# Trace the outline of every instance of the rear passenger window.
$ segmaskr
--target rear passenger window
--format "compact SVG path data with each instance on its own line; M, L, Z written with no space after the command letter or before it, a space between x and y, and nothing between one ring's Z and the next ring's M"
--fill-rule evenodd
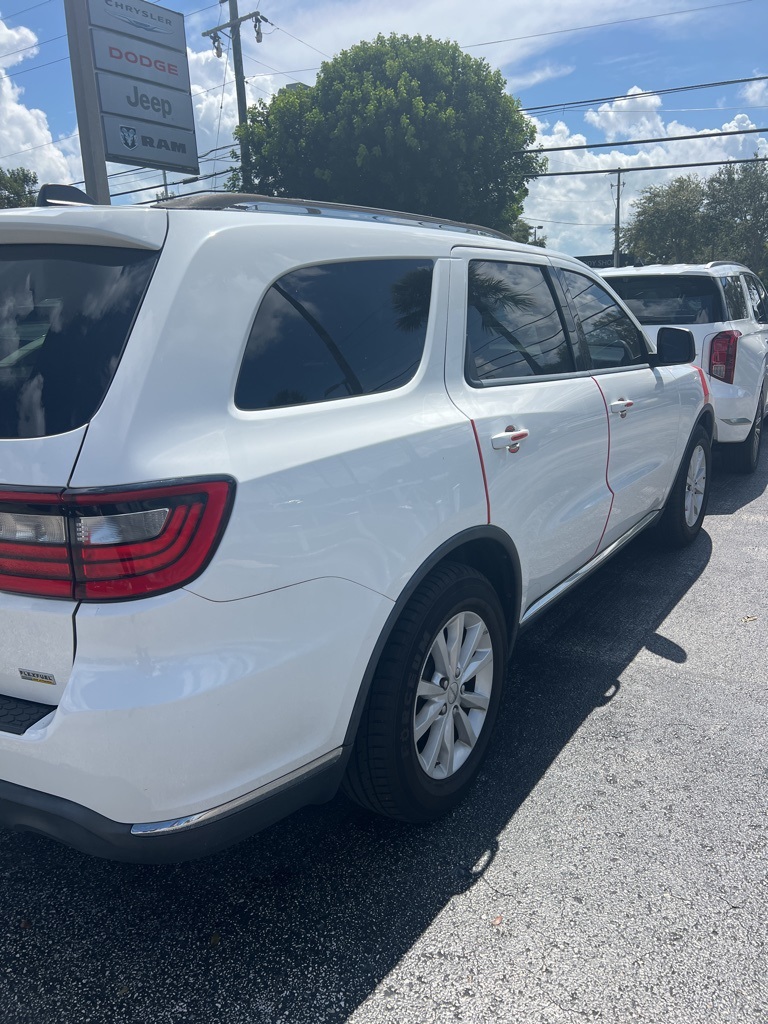
M579 319L593 367L597 369L605 369L646 363L648 358L644 340L640 332L605 289L588 277L572 271L564 271L563 274Z
M235 406L246 411L328 401L395 389L407 383L417 371L424 349L431 294L433 262L424 260L396 259L332 263L303 268L283 276L270 287L261 303L248 340L235 391Z
M549 283L541 267L514 263L483 261L470 261L469 268L467 326L467 377L470 382L481 383L485 381L573 372L575 368L573 357Z
M761 323L768 323L768 297L762 284L757 278L752 275L745 275L745 280L756 320Z
M739 277L724 277L720 279L725 296L728 312L728 318L732 320L739 320L749 318L749 313Z

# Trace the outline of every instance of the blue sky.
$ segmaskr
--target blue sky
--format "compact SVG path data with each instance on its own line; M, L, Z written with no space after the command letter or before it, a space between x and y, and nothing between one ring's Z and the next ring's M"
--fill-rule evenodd
M768 82L764 81L640 97L631 95L768 74L768 0L647 0L641 5L628 5L625 0L538 0L534 3L444 0L391 0L386 6L372 0L279 0L260 0L260 10L275 26L258 45L248 29L243 31L249 98L267 97L291 79L312 83L321 61L358 41L392 31L449 38L500 69L525 109L621 95L626 99L534 114L542 146L613 143L608 149L551 154L549 170L605 170L600 174L543 179L532 184L524 214L555 247L577 254L611 251L614 210L609 170L618 166L650 168L624 175L623 210L628 214L639 189L690 171L653 170L654 165L768 155L768 134L671 142L671 136L768 126ZM0 167L28 166L43 180L74 181L82 174L70 71L62 0L0 0ZM230 143L236 118L234 84L200 32L223 20L227 8L201 0L181 0L164 4L185 14L199 153ZM156 185L161 174L142 169L112 179L113 191ZM221 185L230 159L226 150L203 161L201 170L221 172ZM642 138L665 138L665 143L618 148L617 142ZM121 198L119 202L151 198L152 191ZM241 0L242 13L254 9Z

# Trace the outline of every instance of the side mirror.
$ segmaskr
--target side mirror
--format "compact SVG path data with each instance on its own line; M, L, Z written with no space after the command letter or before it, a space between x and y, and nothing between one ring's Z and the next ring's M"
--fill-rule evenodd
M693 362L696 356L695 344L692 332L687 329L671 327L663 327L658 330L657 343L657 352L649 356L649 365L654 366L677 365Z

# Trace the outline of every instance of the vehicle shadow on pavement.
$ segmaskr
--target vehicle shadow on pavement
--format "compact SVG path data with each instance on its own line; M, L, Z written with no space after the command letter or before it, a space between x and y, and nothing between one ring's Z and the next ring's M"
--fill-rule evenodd
M123 1021L276 1024L341 1024L373 992L456 895L483 884L498 849L498 837L588 717L621 696L621 673L645 645L674 664L685 660L685 651L657 633L658 626L701 574L710 559L711 542L705 531L688 551L668 553L657 549L653 536L641 537L519 638L491 754L469 799L448 818L419 830L367 816L340 796L326 806L306 810L218 856L181 866L130 866L95 860L36 836L0 832L0 866L4 880L0 902L3 1024L84 1020L114 1024ZM456 953L432 947L423 972L431 977L462 969ZM493 930L484 915L477 928Z
M721 516L731 515L762 496L768 487L768 443L764 439L757 468L753 474L746 476L731 471L721 451L714 449L713 468L713 475L707 514Z

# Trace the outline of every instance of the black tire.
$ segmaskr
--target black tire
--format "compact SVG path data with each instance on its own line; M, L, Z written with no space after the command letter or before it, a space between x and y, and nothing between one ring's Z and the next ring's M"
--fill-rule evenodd
M448 562L432 571L415 591L392 632L378 664L358 730L344 783L345 792L356 802L374 812L403 821L422 823L443 815L463 799L481 765L496 720L508 658L506 625L498 597L488 580L472 568ZM443 675L433 653L439 646L438 636L452 623L453 635L470 639L465 623L470 623L480 650L491 650L493 664L478 670L471 680L465 672L466 690ZM473 746L460 733L472 713L473 700L489 700ZM430 775L424 762L430 761L429 746L446 752L443 766L438 758ZM416 714L432 722L423 736L416 738ZM416 693L423 678L422 688L435 689L427 698ZM456 749L465 759L450 774L447 767L460 759ZM445 703L439 690L438 686L445 690ZM434 717L439 706L446 709ZM435 777L444 770L446 777Z
M700 532L706 513L710 489L711 475L711 441L704 427L698 426L694 431L688 445L674 484L658 526L659 533L666 545L670 547L683 547L692 543ZM700 505L695 499L688 473L695 466L700 465L703 458L704 477Z
M765 393L763 390L759 398L755 416L749 433L743 442L723 445L723 450L726 455L729 467L736 472L744 474L752 474L758 465L763 429L763 421L765 413Z

